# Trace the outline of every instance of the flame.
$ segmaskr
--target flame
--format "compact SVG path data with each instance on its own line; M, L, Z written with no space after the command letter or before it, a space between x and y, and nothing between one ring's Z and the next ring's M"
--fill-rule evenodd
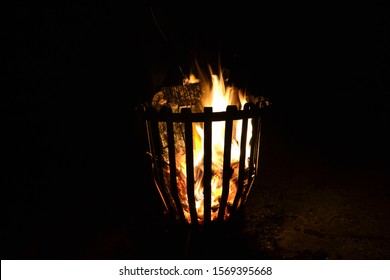
M200 75L204 78L198 80L193 73L183 83L189 83L200 82L202 89L202 95L201 99L202 109L205 107L212 107L214 112L225 112L228 105L236 105L238 109L242 109L246 101L246 93L242 90L226 84L222 72L218 75L214 74L210 66L209 67L211 78L211 82L208 83L205 75ZM224 157L225 126L225 122L220 121L218 122L212 122L212 168L211 191L211 221L216 220L219 214L219 207L222 194L223 161ZM194 189L196 209L199 223L202 224L204 218L203 171L203 159L204 153L203 142L204 136L203 123L193 123L193 130L194 164ZM242 126L242 120L235 120L233 123L233 134L231 146L231 165L233 172L229 185L229 193L227 203L224 215L225 220L229 215L229 206L232 206L237 192L238 165L240 158L240 145ZM179 152L176 152L176 164L179 195L184 212L185 219L191 223L186 183L186 163L185 152ZM250 149L250 137L247 137L245 156L248 157ZM252 135L252 127L248 124L247 135ZM245 161L245 168L248 168L249 162Z

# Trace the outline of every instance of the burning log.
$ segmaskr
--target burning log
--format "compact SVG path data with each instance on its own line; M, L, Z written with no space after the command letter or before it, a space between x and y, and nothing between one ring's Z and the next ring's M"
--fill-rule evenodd
M199 104L202 93L202 91L199 83L189 83L191 84L180 85L178 86L164 87L160 89L162 90L155 94L152 101L152 106L156 108L158 111L164 106L169 106L174 113L179 113L182 108L191 108L195 112L201 112L201 105Z

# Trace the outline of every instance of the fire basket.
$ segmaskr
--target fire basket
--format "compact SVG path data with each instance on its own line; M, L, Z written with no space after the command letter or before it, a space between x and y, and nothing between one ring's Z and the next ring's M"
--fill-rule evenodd
M161 197L166 214L174 218L177 222L199 228L205 228L212 224L224 224L234 219L243 207L258 173L259 165L261 122L264 109L268 104L264 98L250 98L241 91L225 85L223 79L213 75L213 86L207 89L198 82L163 88L154 97L150 105L142 107L145 121L154 182Z

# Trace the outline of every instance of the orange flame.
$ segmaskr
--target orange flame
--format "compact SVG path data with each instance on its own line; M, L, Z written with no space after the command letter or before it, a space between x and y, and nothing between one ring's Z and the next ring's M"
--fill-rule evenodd
M200 81L203 93L201 99L202 107L213 107L213 112L225 111L228 105L235 105L242 110L246 100L246 96L245 92L232 86L226 85L221 70L219 76L213 73L210 66L211 83L206 83L205 75ZM211 191L211 221L216 220L218 216L220 200L222 195L222 181L224 152L225 122L212 122L212 168ZM203 172L203 158L204 154L203 143L204 134L203 129L203 123L193 123L193 130L194 162L194 181L195 201L198 219L198 223L202 224L204 217ZM227 204L229 206L233 205L237 190L238 164L240 157L240 145L242 125L242 120L235 120L233 123L233 134L231 146L231 167L235 166L229 186L229 192ZM178 183L179 195L184 211L184 215L186 220L191 223L185 176L186 172L186 162L185 153L176 152L176 167L182 177L176 179L182 182ZM200 82L192 73L185 83ZM245 153L248 158L250 147L250 137L246 137L247 140ZM250 124L247 131L247 135L252 135L252 128ZM224 215L225 220L229 215L229 210L227 206ZM247 169L249 164L247 160L244 167Z

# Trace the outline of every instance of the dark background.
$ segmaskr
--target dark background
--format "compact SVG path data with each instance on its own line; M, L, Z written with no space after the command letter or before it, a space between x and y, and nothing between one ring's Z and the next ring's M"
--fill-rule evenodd
M270 181L282 178L288 180L297 169L308 170L317 165L325 179L338 179L341 173L348 182L375 181L381 186L389 184L389 69L389 5L384 1L369 1L363 4L302 3L247 6L241 5L214 7L195 6L138 6L87 1L82 3L52 4L23 3L2 9L4 23L1 28L3 50L1 63L6 73L1 76L2 152L3 162L1 248L2 259L29 259L148 258L161 257L154 248L160 229L160 204L152 182L149 164L145 155L146 145L143 123L134 110L138 105L149 100L162 85L179 85L183 78L179 67L188 75L195 59L215 65L219 56L222 66L230 70L232 82L254 94L269 97L272 102L264 132L264 171Z

